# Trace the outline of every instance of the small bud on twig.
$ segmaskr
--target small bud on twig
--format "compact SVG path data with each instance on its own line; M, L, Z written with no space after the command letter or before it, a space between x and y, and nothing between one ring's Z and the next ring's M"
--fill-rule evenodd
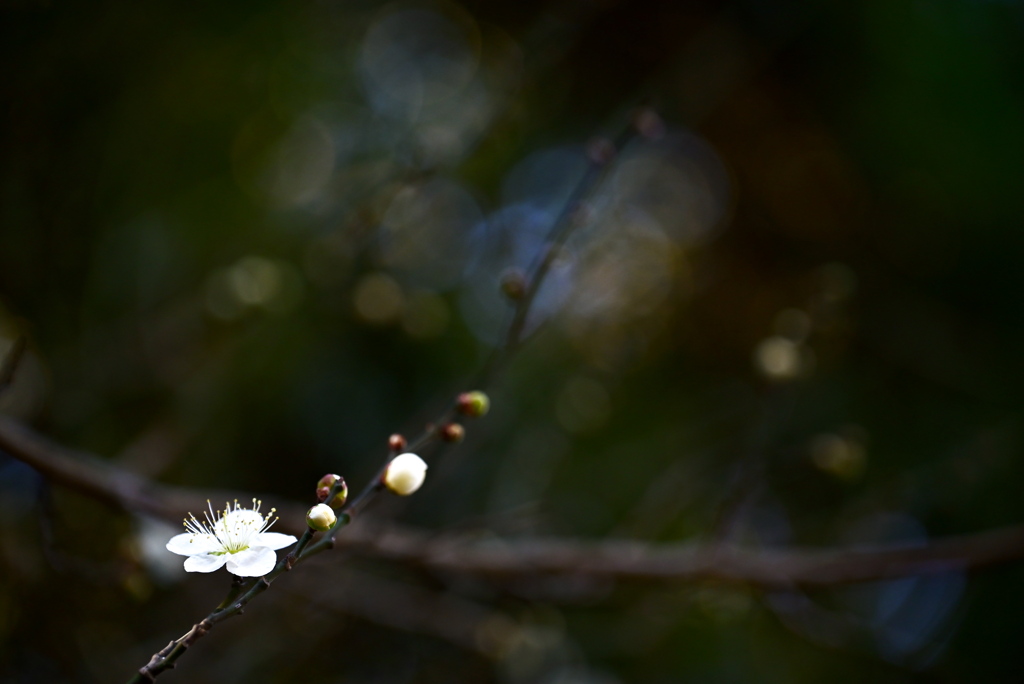
M387 488L396 494L404 496L409 495L418 490L425 480L427 465L419 456L413 453L403 453L393 459L389 464L383 475L382 480Z
M527 285L525 275L521 270L514 268L510 268L503 273L501 277L500 286L504 295L513 301L520 301L525 295Z
M326 474L318 481L317 486L318 489L325 487L330 488L340 479L340 476L336 474L332 474L328 473L330 474Z
M399 452L405 449L407 445L407 440L400 434L396 433L389 436L388 443L389 449L393 452Z
M457 398L457 408L459 412L465 415L475 417L480 417L486 414L489 409L489 398L485 393L478 391L473 391L460 394Z
M347 485L344 480L341 480L339 491L329 503L332 508L336 510L340 509L345 503L347 499L348 493Z
M311 507L307 513L306 518L307 525L311 528L318 531L325 531L331 529L337 520L334 510L329 505L321 503Z
M337 493L329 503L332 508L337 509L341 508L347 499L348 491L347 485L342 477L335 474L326 474L317 483L316 497L318 502L325 503L330 493L331 489L340 482L340 487Z
M457 423L449 423L440 428L440 436L442 440L447 442L456 443L463 441L465 434L465 430L463 426Z

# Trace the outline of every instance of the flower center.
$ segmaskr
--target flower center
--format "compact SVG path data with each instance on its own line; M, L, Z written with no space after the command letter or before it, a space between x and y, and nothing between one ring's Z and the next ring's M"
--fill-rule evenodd
M261 501L253 499L253 509L244 508L235 500L233 507L228 503L223 510L214 512L208 501L209 512L204 512L205 522L201 522L192 516L186 522L187 529L193 534L213 536L220 545L220 550L210 551L211 555L235 554L248 549L253 538L268 529L276 520L273 516L275 509L271 509L265 517L260 512Z

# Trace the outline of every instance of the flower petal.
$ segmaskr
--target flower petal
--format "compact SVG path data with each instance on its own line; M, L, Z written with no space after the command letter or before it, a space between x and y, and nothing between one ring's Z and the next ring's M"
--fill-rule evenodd
M215 571L224 565L226 559L225 555L200 554L191 556L185 560L184 565L185 570L189 572L198 572L207 573Z
M183 533L172 538L166 543L166 548L173 553L181 555L191 556L213 552L222 550L221 544L214 535L208 535L189 533Z
M277 559L276 553L267 546L257 546L227 556L227 570L233 574L243 577L260 577L270 572L275 566Z
M256 535L250 542L250 546L259 546L266 547L273 550L278 550L288 546L296 542L296 537L286 534L271 532L267 532Z

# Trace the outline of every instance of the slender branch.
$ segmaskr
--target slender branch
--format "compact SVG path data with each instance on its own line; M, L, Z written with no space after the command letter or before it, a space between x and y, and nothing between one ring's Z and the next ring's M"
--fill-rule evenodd
M154 681L157 676L166 670L174 668L178 659L200 638L204 636L219 622L242 613L246 604L253 598L267 589L275 577L289 569L286 557L280 560L274 570L266 576L256 579L247 589L233 577L231 590L225 600L217 608L178 639L171 642L163 649L152 656L149 662L145 665L129 680L127 684L140 684ZM238 598L232 601L231 597L241 592L245 592Z
M245 587L246 582L244 578L238 576L232 575L231 588L223 601L217 606L216 611L225 608L238 598Z
M626 145L638 132L634 121L620 133L615 142L600 140L592 142L588 150L589 165L581 180L576 186L549 230L545 248L538 256L527 281L522 295L516 302L503 342L490 357L475 381L471 384L473 388L484 389L490 386L501 367L521 346L526 323L538 293L556 257L574 228L578 225L583 200L592 194L607 171L608 163L617 151ZM377 474L345 508L334 527L309 549L307 555L312 555L333 547L337 531L350 523L358 511L384 489L382 482L389 462L396 454L392 452ZM457 415L457 405L452 404L433 422L428 424L422 433L408 444L407 449L416 452L440 440L442 427Z
M545 249L539 254L527 280L523 294L516 302L503 342L491 356L472 385L474 389L486 389L491 385L502 364L515 353L522 344L525 325L537 295L556 257L574 228L580 223L579 217L583 200L592 194L607 171L608 163L617 151L626 145L638 133L635 122L624 128L614 142L601 139L591 143L588 152L588 168L551 226L547 237ZM359 510L383 490L382 480L390 461L396 454L392 452L377 474L349 504L331 531L309 549L309 554L314 554L333 547L336 532L351 521ZM457 406L453 404L448 406L436 420L428 424L422 433L408 444L407 449L416 452L439 441L442 427L451 421L457 414Z
M474 386L484 388L489 386L503 366L521 347L528 317L544 280L573 230L582 223L585 216L583 201L592 195L605 176L612 158L636 136L638 132L635 121L622 130L614 141L599 139L591 142L587 150L588 166L582 178L574 189L549 230L545 246L532 265L521 296L517 300L502 344L496 349L482 369Z
M230 591L224 600L208 615L185 634L151 657L150 661L145 665L129 680L128 684L140 684L147 681L154 681L156 677L165 670L174 668L177 661L194 642L206 634L218 623L230 617L242 614L246 605L257 596L268 589L273 581L282 574L291 570L304 556L303 551L316 533L308 526L291 551L283 557L279 559L272 571L263 576L247 582L240 577L233 577ZM330 494L332 498L344 486L342 481L332 488Z

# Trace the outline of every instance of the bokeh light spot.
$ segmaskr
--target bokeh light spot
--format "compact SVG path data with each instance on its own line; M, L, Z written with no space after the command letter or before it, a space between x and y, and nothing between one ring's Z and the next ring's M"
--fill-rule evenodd
M815 466L822 471L830 474L842 480L853 481L859 479L863 473L866 465L867 455L864 445L857 439L837 434L829 433L816 436L812 441L810 447L810 456Z
M373 273L362 278L356 286L353 299L356 314L366 322L372 324L385 324L393 322L401 315L404 304L404 296L400 285L389 275L382 273Z
M230 267L216 271L208 278L206 289L206 307L210 314L225 321L240 318L247 310L257 307L277 314L290 310L302 297L302 279L296 269L287 263L250 255L243 258Z
M281 285L281 276L279 268L271 260L259 257L250 256L242 259L227 272L228 283L238 301L247 305L262 305L275 297L279 292Z
M322 122L313 118L302 118L294 125L279 144L268 172L267 191L276 203L285 206L304 205L317 200L330 179L335 163L334 146L331 133Z
M788 338L780 336L772 336L762 341L755 349L754 358L756 368L769 379L776 380L788 380L798 377L804 369L804 355L801 346Z
M370 28L363 42L360 58L360 71L364 87L374 108L381 112L412 121L420 117L422 110L457 95L469 82L477 71L479 56L479 39L474 21L467 17L460 23L436 11L423 8L387 12Z

